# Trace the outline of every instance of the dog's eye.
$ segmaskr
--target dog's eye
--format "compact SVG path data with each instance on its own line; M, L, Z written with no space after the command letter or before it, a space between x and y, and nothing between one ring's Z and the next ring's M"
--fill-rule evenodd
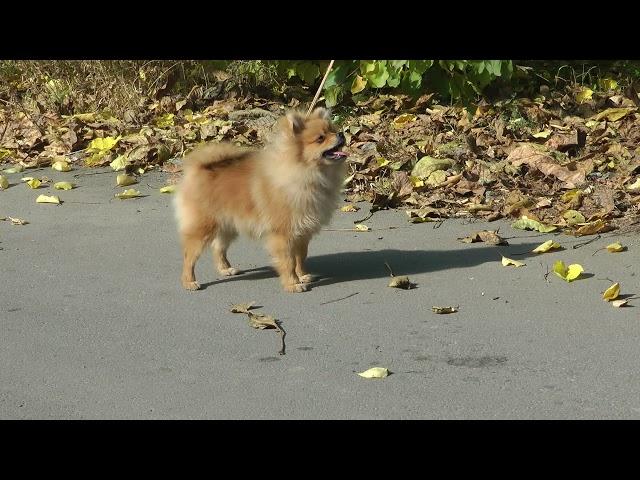
M318 137L316 141L318 143L322 143L325 139L325 137L321 135L321 136Z

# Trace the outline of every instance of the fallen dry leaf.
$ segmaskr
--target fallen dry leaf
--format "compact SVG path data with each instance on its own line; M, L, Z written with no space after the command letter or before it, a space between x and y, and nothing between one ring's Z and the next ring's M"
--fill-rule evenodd
M507 161L516 167L525 164L538 170L545 175L549 176L553 176L564 182L568 188L573 188L578 185L584 183L586 179L586 172L579 169L573 171L565 167L560 165L548 154L537 145L525 144L515 148L507 157Z
M25 169L23 166L18 164L13 167L3 170L3 172L9 174L20 173L24 171Z
M570 282L580 277L581 274L584 270L582 266L578 264L572 264L567 267L563 261L559 260L554 263L553 270L555 274L564 280Z
M635 182L629 185L627 185L626 189L629 191L635 192L636 191L640 191L640 177L638 177Z
M503 266L508 266L512 265L516 267L526 266L526 263L518 261L502 256L502 262L501 262Z
M31 180L24 182L32 189L37 189L41 186L42 182L40 180L33 178Z
M51 166L51 168L57 171L63 172L67 172L71 170L71 168L68 162L63 160L61 160L54 162Z
M359 231L365 232L371 230L371 228L364 224L357 224L354 226L354 230Z
M458 238L461 242L466 243L473 243L482 242L494 245L508 245L508 242L497 234L497 231L493 231L483 230L484 231L479 231L467 237L462 238Z
M60 200L58 196L51 196L41 195L37 197L36 202L39 203L47 203L60 204Z
M616 299L619 295L620 291L620 284L616 282L606 289L602 296L603 299L607 301L611 301Z
M163 193L175 193L177 186L175 185L170 185L160 188L160 192Z
M360 208L357 206L352 204L348 204L340 208L341 211L344 212L357 212Z
M247 312L249 319L249 325L254 328L259 329L276 329L280 335L282 344L280 351L277 353L280 355L285 355L285 343L284 338L286 334L282 328L278 325L275 319L271 316L260 314L255 314L251 312Z
M236 304L232 305L230 311L233 313L242 313L249 314L249 310L253 309L251 308L255 308L254 306L256 302L251 302L247 303L241 304Z
M537 253L545 253L552 249L556 249L560 248L560 244L552 240L548 240L543 243L534 249L532 252Z
M29 224L29 222L23 219L11 217L6 217L11 221L12 225L24 225Z
M617 121L631 113L635 112L638 108L609 108L605 110L590 118L596 121L600 121L604 119L613 122Z
M557 230L557 226L551 226L545 225L535 220L529 218L524 214L520 219L511 224L512 228L520 229L525 230L535 230L541 233L548 233Z
M0 175L0 189L2 189L3 190L8 188L9 186L9 182L6 176Z
M383 378L387 377L390 373L387 368L379 367L374 367L362 372L358 373L358 375L364 378L370 379L377 378L375 379Z
M392 277L388 285L389 287L405 289L411 289L413 285L407 276L396 276Z
M110 163L111 168L115 171L119 171L125 169L128 163L124 156L120 155Z
M70 182L57 182L54 184L54 188L60 190L70 190L74 188L75 186L76 185Z
M623 306L627 304L629 300L625 299L621 299L619 300L614 300L610 302L612 306L618 308Z
M116 180L117 186L127 186L132 185L138 183L137 179L135 177L125 174L118 174Z
M577 229L575 233L577 236L592 235L605 231L609 229L608 225L601 219L596 220L581 226Z
M458 307L453 307L447 306L449 307L444 307L432 306L432 311L437 314L444 314L455 313L458 311Z
M140 192L134 189L128 189L120 193L113 195L117 198L124 199L128 199L136 197L138 197L142 194Z
M606 246L606 249L611 253L615 253L624 251L627 248L623 246L618 242L616 242Z

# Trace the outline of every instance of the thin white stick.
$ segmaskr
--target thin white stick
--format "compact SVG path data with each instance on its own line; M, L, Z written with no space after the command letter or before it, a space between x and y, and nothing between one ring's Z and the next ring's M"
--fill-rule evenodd
M311 104L307 113L307 116L311 113L319 97L321 91L334 63L334 60L331 60L325 74L319 87Z

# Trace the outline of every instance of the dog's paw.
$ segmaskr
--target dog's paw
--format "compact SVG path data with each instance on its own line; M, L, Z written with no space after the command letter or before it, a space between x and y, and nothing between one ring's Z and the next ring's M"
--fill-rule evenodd
M200 285L195 281L191 282L183 282L183 286L186 290L193 291L198 290L200 289Z
M224 269L220 269L218 270L221 275L226 276L232 276L237 275L241 273L241 271L235 268L231 267Z
M287 285L284 287L285 291L292 293L301 293L307 291L308 291L309 287L305 284L299 283L300 284L295 284Z
M315 277L314 275L310 274L306 274L304 275L299 277L301 283L310 283L314 281Z

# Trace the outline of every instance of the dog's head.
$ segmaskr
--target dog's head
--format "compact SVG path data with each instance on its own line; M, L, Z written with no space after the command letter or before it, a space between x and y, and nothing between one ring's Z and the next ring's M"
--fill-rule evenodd
M345 145L345 138L343 133L338 131L331 121L329 111L324 108L317 108L308 116L294 110L281 119L278 126L286 141L291 142L297 149L300 160L309 164L330 166L342 164L348 155L339 149Z

